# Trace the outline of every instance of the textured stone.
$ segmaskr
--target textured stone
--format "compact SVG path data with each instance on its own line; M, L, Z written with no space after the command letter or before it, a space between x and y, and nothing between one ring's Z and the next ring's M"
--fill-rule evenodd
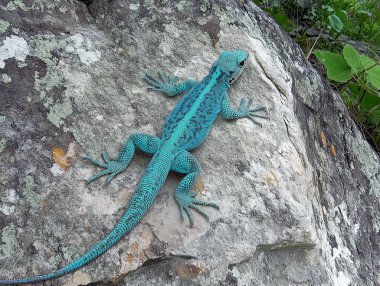
M241 98L254 96L256 103L268 106L270 118L261 129L245 119L229 123L219 117L205 143L194 152L203 168L199 190L203 199L217 201L222 210L208 209L210 222L195 213L195 226L189 229L188 222L181 223L173 192L181 177L175 174L170 175L150 211L136 228L118 244L92 264L45 285L213 285L380 285L380 212L379 207L380 187L379 158L359 132L339 97L309 64L301 50L269 17L249 1L189 1L86 1L62 0L51 1L13 0L0 3L0 50L5 52L0 54L0 278L17 278L50 272L77 258L112 229L122 214L134 189L149 160L149 156L137 155L127 170L105 188L102 179L86 188L83 180L96 173L97 169L80 159L85 154L98 158L105 149L115 156L128 135L137 132L159 134L165 118L178 100L148 91L142 79L143 74L161 69L180 77L201 79L223 49L246 49L252 54L247 68L229 92L236 106ZM54 146L65 150L69 168L62 169L54 162L52 152Z

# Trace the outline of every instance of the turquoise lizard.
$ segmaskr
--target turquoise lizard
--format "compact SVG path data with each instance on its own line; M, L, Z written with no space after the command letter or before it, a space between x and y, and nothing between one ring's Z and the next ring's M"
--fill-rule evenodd
M192 226L194 220L190 208L207 218L207 214L197 205L208 206L218 208L217 204L196 199L196 192L192 190L201 171L200 163L188 152L201 144L206 138L219 112L227 119L236 119L246 117L261 126L253 117L268 118L255 113L261 111L265 111L265 107L250 108L253 99L242 99L237 110L231 109L229 96L227 92L230 86L239 76L247 64L249 55L247 51L241 50L223 51L219 58L212 66L208 75L200 82L193 80L188 80L178 84L178 78L174 76L169 76L159 71L159 79L147 74L144 78L152 90L159 91L169 96L173 96L188 91L167 118L163 128L162 138L144 134L134 134L130 136L121 151L117 160L111 160L106 152L102 154L105 164L87 157L85 158L96 165L106 169L86 180L90 183L102 176L109 174L106 183L110 182L114 176L123 171L129 164L134 154L136 147L144 152L153 156L131 199L129 206L115 228L98 243L77 260L58 270L48 274L29 278L14 280L0 280L0 284L19 284L39 282L58 277L75 270L87 264L105 252L114 245L137 224L148 210L171 170L185 174L175 192L175 198L180 210L180 215L183 221L185 212Z

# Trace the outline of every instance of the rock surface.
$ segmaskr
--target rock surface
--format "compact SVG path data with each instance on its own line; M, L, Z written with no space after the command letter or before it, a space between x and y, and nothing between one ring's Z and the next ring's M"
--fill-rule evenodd
M380 212L379 208L380 182L379 158L364 139L338 96L309 64L301 50L269 17L248 0L198 1L129 1L85 1L89 6L74 0L11 0L0 3L0 278L19 278L53 271L77 258L112 229L122 214L135 187L150 157L138 153L128 169L108 186L103 186L104 178L87 187L83 181L99 170L80 159L85 154L98 158L105 149L115 156L128 135L137 132L159 134L166 116L178 101L147 90L142 78L144 73L160 69L184 78L201 79L222 50L247 49L251 55L250 63L239 80L231 87L230 94L236 106L241 98L254 96L256 103L268 106L270 118L261 129L245 119L229 123L219 117L208 139L194 153L201 163L203 170L198 189L202 198L218 202L221 211L209 209L210 222L195 214L196 224L190 229L187 222L181 223L173 192L181 177L172 173L149 212L135 229L111 250L86 267L45 285L380 285Z

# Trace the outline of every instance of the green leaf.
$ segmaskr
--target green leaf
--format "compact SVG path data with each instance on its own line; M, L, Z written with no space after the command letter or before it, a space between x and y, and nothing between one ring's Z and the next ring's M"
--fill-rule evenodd
M334 8L328 5L322 5L322 9L326 10L327 12L331 13L335 11Z
M378 65L374 67L369 69L366 71L367 77L367 81L371 83L375 88L379 90L380 88L380 66Z
M378 8L371 11L373 12L375 17L373 18L375 18L377 23L379 24L380 22L380 9Z
M380 48L380 32L376 32L371 38L370 41L373 45L379 48ZM380 24L380 19L379 22Z
M367 118L365 122L365 125L370 128L372 129L373 128L379 127L380 119L380 110L378 109L377 109L373 111L372 112L367 114Z
M361 64L364 69L367 69L375 65L377 63L374 60L369 57L364 55L360 55L359 58Z
M364 10L360 10L356 12L358 16L365 18L363 17L367 18L368 16L368 18L372 17L372 13L369 11Z
M380 147L380 130L378 129L374 131L372 135L373 140L374 140L378 147L379 145Z
M380 120L380 105L379 107L370 112L368 118L369 116L370 121L376 126L379 126Z
M332 14L328 16L329 24L332 28L333 29L338 33L340 33L342 30L344 26L344 25L340 18L335 14Z
M380 98L379 94L375 94L373 93L367 92L363 98L362 102L360 103L360 107L362 111L364 111L367 115L370 122L376 126L378 126L380 122Z
M357 83L350 82L349 84L348 82L347 88L349 89L352 100L357 104L361 97L363 92L363 88Z
M327 51L326 51L319 50L315 52L315 54L318 59L327 69L327 75L329 79L339 82L345 82L351 79L352 77L351 68L347 63L343 56Z
M352 70L355 74L361 67L360 58L359 60L359 55L356 49L351 46L352 45L347 44L344 46L343 53L344 58L348 64L352 69Z
M350 106L357 105L360 98L362 94L361 90L362 90L361 86L360 86L356 83L350 82L340 90L339 91L346 105Z
M344 24L345 26L348 22L348 15L347 11L343 10L337 10L336 13L337 15L341 20Z
M366 92L360 104L361 109L366 112L369 112L374 109L378 109L375 107L380 107L380 98L376 93L372 93L367 91ZM358 97L359 98L361 98L363 94L363 91L361 91Z
M277 11L272 13L272 15L274 18L286 32L288 32L292 31L295 25L294 24L287 16L285 12L286 11L280 10Z

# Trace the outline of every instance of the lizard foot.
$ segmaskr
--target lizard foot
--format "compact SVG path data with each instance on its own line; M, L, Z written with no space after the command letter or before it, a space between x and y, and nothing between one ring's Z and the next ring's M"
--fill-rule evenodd
M102 157L105 163L102 163L95 160L89 157L84 157L85 160L89 161L95 165L105 169L105 170L102 171L86 180L86 184L90 184L91 183L100 177L105 175L110 174L106 180L106 186L110 183L114 176L121 172L127 167L129 162L121 162L112 160L111 161L107 152L103 152Z
M143 79L147 82L149 86L148 89L151 90L160 91L170 95L171 93L175 93L176 83L178 82L179 78L175 76L167 75L164 72L160 71L158 73L159 78L154 77L150 75L146 74Z
M193 225L194 221L194 219L190 209L191 208L199 213L207 219L209 219L208 215L201 209L197 206L199 205L210 206L219 209L219 206L215 203L211 202L207 202L200 200L196 199L197 192L193 191L191 191L187 193L180 192L176 192L175 197L176 201L179 205L180 213L182 221L184 221L184 211L185 211L189 219L191 227Z
M258 108L251 109L250 106L252 104L253 100L252 98L247 99L242 99L239 106L239 111L244 113L245 115L246 113L245 117L248 117L254 123L261 127L262 127L262 124L254 119L257 118L269 119L269 117L257 114L255 113L258 112L263 111L267 113L266 107L262 106L256 107Z

